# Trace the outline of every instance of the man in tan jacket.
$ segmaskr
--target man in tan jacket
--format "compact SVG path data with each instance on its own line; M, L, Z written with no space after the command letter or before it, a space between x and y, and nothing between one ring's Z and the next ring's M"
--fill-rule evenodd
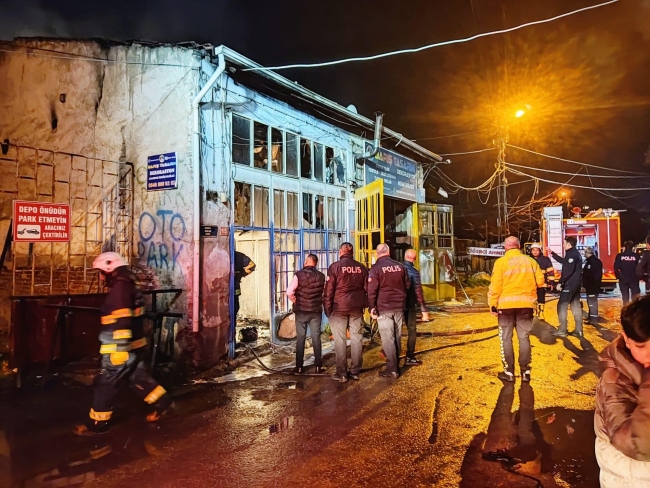
M516 327L519 346L519 361L522 381L530 381L530 373L531 351L529 335L532 330L533 314L537 299L537 288L544 287L544 274L535 260L520 251L520 242L517 237L509 236L504 243L506 252L504 256L496 260L493 270L488 295L488 303L494 316L498 317L499 333L501 344L501 355L504 367L504 371L498 374L499 379L510 382L515 381L514 368L513 331Z
M611 343L603 352L600 358L603 371L596 393L595 429L596 433L596 455L600 468L600 478L601 488L650 488L650 295L632 301L621 312L622 335Z

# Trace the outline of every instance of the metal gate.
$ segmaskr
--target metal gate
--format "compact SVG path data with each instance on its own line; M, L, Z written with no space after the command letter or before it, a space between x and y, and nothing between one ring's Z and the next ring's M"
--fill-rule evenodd
M72 216L70 243L21 243L13 242L2 264L11 268L11 295L43 295L88 293L94 290L100 291L98 276L91 268L94 257L105 251L116 251L128 259L133 256L133 242L134 172L132 163L103 160L75 154L11 145L6 154L0 156L0 169L6 180L0 183L0 201L5 209L11 208L11 201L16 199L70 204ZM11 222L7 234L7 239L11 239Z

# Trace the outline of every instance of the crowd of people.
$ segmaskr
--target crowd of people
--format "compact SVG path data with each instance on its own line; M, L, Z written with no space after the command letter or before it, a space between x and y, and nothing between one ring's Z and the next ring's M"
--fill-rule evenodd
M417 366L422 363L415 356L417 313L421 312L423 321L429 320L414 250L407 250L404 263L392 260L388 244L379 244L376 249L376 261L369 270L353 258L353 245L347 242L340 245L339 260L330 266L326 275L318 270L318 257L312 253L307 256L304 267L296 273L286 292L293 305L297 338L295 374L305 373L304 356L307 331L311 331L316 373L323 373L321 338L322 313L328 317L335 345L336 369L332 377L335 381L359 380L362 369L362 344L365 309L376 320L386 364L379 376L395 379L400 377L401 331L406 322L408 333L405 365ZM633 243L628 241L615 261L615 274L619 281L624 306L621 315L622 333L600 355L604 370L597 389L595 422L597 459L601 468L601 487L650 486L650 280L650 240L648 236L642 258L635 253ZM581 290L585 289L589 312L586 324L596 324L603 268L593 249L585 248L583 261L574 236L566 236L563 257L534 243L529 256L522 252L519 238L511 236L504 241L505 255L495 261L488 293L488 305L492 314L497 317L503 367L497 376L504 382L514 382L516 374L513 341L515 330L519 344L518 362L522 382L531 381L531 335L534 315L543 321L547 291L559 292L557 309L559 326L554 335L563 338L568 336L568 309L572 311L575 327L571 335L583 337ZM128 381L135 392L153 408L147 420L158 421L173 405L170 395L146 371L143 360L146 341L143 328L144 300L126 261L116 253L103 253L93 264L110 289L101 311L102 330L99 337L102 368L95 386L95 397L86 422L75 429L78 435L91 435L106 432L113 410L113 402L121 384ZM254 272L255 264L243 254L236 253L235 306L237 310L241 277ZM548 254L563 266L557 283L554 268ZM640 297L639 281L644 281L648 296ZM348 332L351 344L351 359L348 364L347 343Z

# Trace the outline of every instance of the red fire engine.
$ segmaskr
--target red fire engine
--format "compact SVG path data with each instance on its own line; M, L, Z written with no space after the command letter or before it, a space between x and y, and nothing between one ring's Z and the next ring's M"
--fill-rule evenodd
M581 216L576 212L573 218L563 219L563 207L546 207L543 211L543 216L541 224L541 233L543 246L550 249L559 255L564 256L564 237L573 236L577 238L577 248L584 257L584 249L588 247L594 248L595 254L603 262L603 290L613 290L616 286L617 281L613 268L616 255L621 251L620 218L619 212L609 209L599 209ZM561 264L557 262L551 257L555 271L558 280L561 272Z

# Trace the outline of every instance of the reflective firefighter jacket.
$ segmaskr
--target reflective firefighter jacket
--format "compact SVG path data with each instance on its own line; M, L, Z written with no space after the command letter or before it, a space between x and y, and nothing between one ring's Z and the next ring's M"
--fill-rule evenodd
M550 285L555 286L555 271L550 258L542 254L538 258L533 257L536 261L540 267L545 276L545 283Z
M129 351L146 345L143 327L144 301L143 296L136 282L135 277L125 265L117 269L117 276L114 278L106 299L101 308L101 330L99 338L101 344L100 351L103 354L121 353L127 359ZM119 361L111 361L115 364L119 364Z
M544 274L534 259L521 253L520 249L509 249L504 256L495 261L488 293L488 305L497 309L534 308L537 300L537 288L544 287Z

